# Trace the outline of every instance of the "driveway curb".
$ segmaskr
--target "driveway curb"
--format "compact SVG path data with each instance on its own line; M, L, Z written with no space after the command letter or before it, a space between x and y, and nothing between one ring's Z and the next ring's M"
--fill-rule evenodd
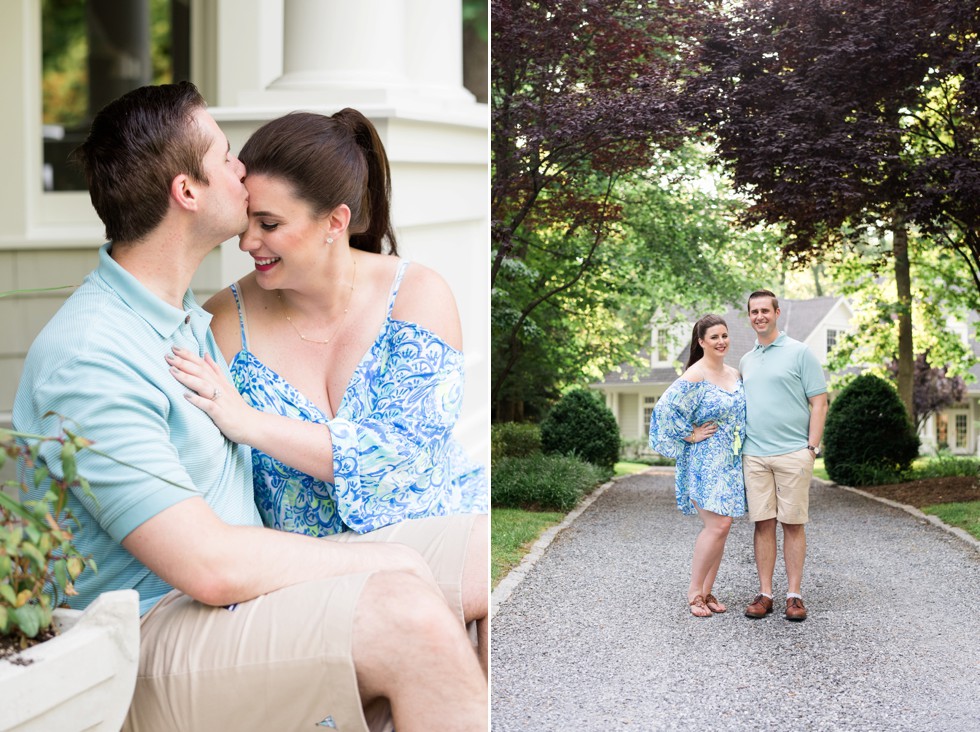
M815 476L812 480L817 481L826 486L836 487L906 512L915 517L926 521L964 541L980 552L980 541L961 528L951 526L942 521L939 517L926 514L919 509L908 504L904 504L869 493L859 489L838 484Z

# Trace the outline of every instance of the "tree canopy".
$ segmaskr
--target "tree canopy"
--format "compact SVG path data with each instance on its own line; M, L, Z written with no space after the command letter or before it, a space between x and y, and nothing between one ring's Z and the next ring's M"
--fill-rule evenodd
M493 178L491 194L492 256L492 398L502 419L522 416L501 406L524 404L537 413L566 386L596 379L621 362L634 360L653 310L696 300L718 303L744 280L731 276L732 238L747 246L761 246L759 233L732 234L730 208L743 202L699 189L695 181L707 167L706 156L691 141L680 107L680 79L689 68L694 49L691 40L706 6L694 0L666 3L613 0L494 1L491 5L493 55L491 117Z
M702 72L689 79L691 115L715 135L720 157L728 163L737 187L753 195L748 220L783 224L788 236L782 251L792 260L805 262L817 257L840 260L847 237L856 242L881 228L891 231L891 247L881 253L894 261L897 296L894 302L898 333L898 391L912 414L912 303L908 249L908 225L914 224L938 237L968 262L976 287L980 290L980 249L974 245L980 213L980 180L976 145L977 67L976 3L905 0L884 4L870 0L842 3L831 0L746 0L710 26L702 47Z
M720 157L728 163L737 187L753 193L750 221L783 222L787 228L786 254L799 260L833 253L843 230L862 235L862 225L876 227L892 221L897 207L913 222L942 231L955 227L980 234L980 177L977 120L980 49L977 42L977 3L964 1L900 0L885 4L871 0L843 3L832 0L749 0L734 7L730 15L711 21L701 51L702 70L688 80L691 117L715 134ZM980 249L972 253L974 274L980 263ZM964 230L957 244L970 237Z

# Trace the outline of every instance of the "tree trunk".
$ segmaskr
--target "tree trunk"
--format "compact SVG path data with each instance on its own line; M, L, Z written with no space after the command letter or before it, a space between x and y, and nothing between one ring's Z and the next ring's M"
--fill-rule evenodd
M811 272L813 277L815 290L815 297L823 297L824 293L821 280L821 276L823 272L823 267L822 263L816 262L811 265Z
M912 304L911 281L906 222L903 215L897 214L893 222L893 246L898 304L898 324L899 328L898 349L898 368L897 383L899 396L906 408L910 421L914 422L913 390L914 366L912 331Z

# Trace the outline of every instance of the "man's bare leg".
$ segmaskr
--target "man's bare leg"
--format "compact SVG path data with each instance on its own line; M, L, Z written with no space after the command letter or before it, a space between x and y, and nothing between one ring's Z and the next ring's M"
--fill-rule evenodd
M488 717L488 693L486 681L467 635L441 595L421 580L407 573L374 573L367 581L358 602L354 624L352 652L363 705L382 696L390 701L395 728L401 732L419 732L445 728L462 732L486 732Z
M761 593L772 596L772 583L777 551L776 532L776 518L755 522L754 535L754 550Z
M782 524L783 532L783 544L784 560L787 574L788 592L792 593L801 594L801 588L806 550L805 524Z

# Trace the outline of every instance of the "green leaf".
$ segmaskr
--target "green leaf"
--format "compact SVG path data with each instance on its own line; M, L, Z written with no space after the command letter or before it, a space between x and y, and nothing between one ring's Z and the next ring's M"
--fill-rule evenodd
M8 605L13 606L17 603L17 597L12 585L4 583L6 584L0 584L0 596Z
M75 457L77 449L74 443L70 441L66 441L62 446L61 455L62 469L63 479L66 485L69 485L75 481L77 474L77 469Z
M27 525L25 529L28 539L33 545L39 544L41 537L41 533L37 526L33 525Z
M29 543L22 543L20 548L22 554L28 556L35 565L40 571L45 571L47 566L47 562L43 554L39 551L37 547Z
M56 583L59 588L64 589L69 581L67 563L65 559L60 559L53 563L54 578Z
M49 476L49 471L46 465L41 465L36 468L34 472L34 483L35 487L39 487L44 480Z
M66 564L67 572L71 579L75 581L84 569L84 563L80 557L73 556L65 560Z
M10 611L10 616L13 621L20 629L23 634L29 638L36 637L41 628L44 612L42 608L36 605L31 604L27 604Z
M5 555L0 555L0 581L6 578L10 575L12 567L12 562L9 556Z
M9 631L8 624L8 611L6 607L0 604L0 634L5 634Z
M79 484L85 495L93 500L98 504L96 497L92 491L89 481L83 476L79 476L78 479Z

